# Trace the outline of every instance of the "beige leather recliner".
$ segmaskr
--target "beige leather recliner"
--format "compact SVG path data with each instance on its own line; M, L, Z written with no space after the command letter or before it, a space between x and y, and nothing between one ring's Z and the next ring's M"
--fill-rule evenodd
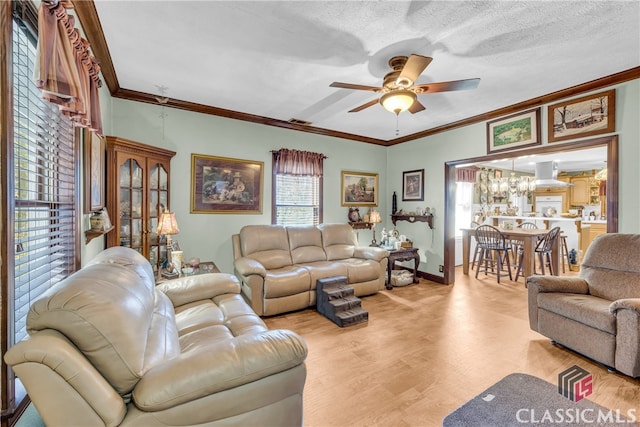
M47 425L56 426L298 426L302 425L303 404L302 397L306 375L305 360L308 348L302 338L288 330L268 330L262 320L253 312L240 295L240 285L233 275L218 273L189 276L165 282L156 287L151 266L143 256L134 250L122 247L112 247L99 254L85 267L52 288L31 306L27 319L29 337L10 348L4 357L24 385L33 403Z
M626 234L610 233L597 236L589 247L582 262L579 276L531 276L527 279L530 328L562 345L627 375L634 377L640 376L640 234Z

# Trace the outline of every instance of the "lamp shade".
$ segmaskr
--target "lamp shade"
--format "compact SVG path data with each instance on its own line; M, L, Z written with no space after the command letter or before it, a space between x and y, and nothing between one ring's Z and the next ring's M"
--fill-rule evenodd
M166 212L161 214L156 232L159 235L174 235L179 233L179 228L175 217L175 213L171 212Z
M394 113L398 114L401 112L405 111L411 107L416 99L416 94L412 91L401 89L403 90L396 90L385 94L380 98L380 102L383 107L387 110Z
M372 223L381 223L382 221L379 211L375 210L372 210L369 214L369 222Z

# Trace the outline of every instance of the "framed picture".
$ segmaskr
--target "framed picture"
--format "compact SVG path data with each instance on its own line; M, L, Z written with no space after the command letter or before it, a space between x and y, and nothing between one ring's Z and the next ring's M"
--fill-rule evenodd
M407 171L403 172L403 182L402 201L424 201L424 169L419 170Z
M262 214L262 195L264 162L203 155L191 154L191 213L252 214Z
M341 182L341 206L378 206L378 174L357 172L342 171Z
M548 142L554 142L606 133L615 132L615 89L575 99L552 105L548 107Z
M492 153L537 145L541 144L540 108L536 108L528 111L522 112L492 121L487 122L487 154Z
M84 155L83 161L84 163L84 209L85 213L95 212L102 209L105 205L105 140L94 132L92 132L87 129L81 129L82 134Z

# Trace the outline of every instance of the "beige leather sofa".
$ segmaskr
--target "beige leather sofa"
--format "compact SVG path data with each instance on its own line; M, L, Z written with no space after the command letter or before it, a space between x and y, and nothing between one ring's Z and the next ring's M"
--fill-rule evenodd
M234 270L242 285L242 292L254 310L262 317L305 308L316 305L316 283L318 279L336 276L346 276L350 285L354 288L356 296L373 294L384 288L389 252L378 247L359 247L354 230L347 224L322 224L318 226L307 226L251 225L243 227L240 232L232 237L234 254Z
M590 245L583 259L579 276L532 276L527 278L530 328L556 342L620 372L633 377L640 377L640 234L616 234L612 233L598 236Z
M302 396L306 375L304 360L307 354L306 343L292 331L269 330L241 297L239 284L233 275L217 273L179 278L156 286L150 264L136 251L122 247L113 247L102 252L88 265L51 289L31 306L27 319L29 338L10 348L5 357L23 384L47 426L287 426L302 426Z

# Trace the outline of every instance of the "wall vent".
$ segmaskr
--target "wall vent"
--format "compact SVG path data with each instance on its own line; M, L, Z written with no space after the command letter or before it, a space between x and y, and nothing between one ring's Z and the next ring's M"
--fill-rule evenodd
M307 121L294 118L292 118L288 120L289 123L301 125L307 126L312 124L312 122Z

